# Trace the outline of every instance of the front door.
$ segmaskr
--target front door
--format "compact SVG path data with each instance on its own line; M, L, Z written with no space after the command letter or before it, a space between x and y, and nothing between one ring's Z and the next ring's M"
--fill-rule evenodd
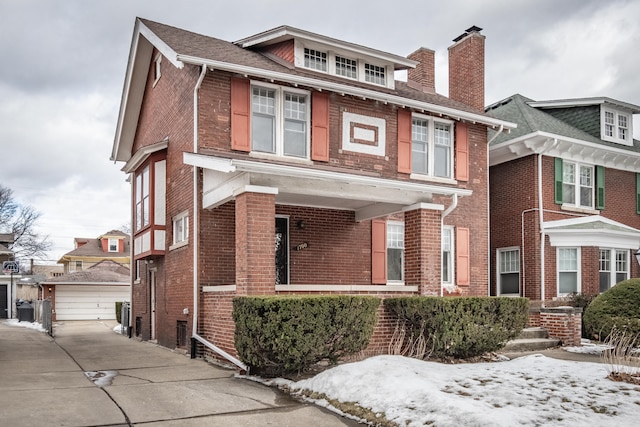
M151 333L150 339L155 341L156 337L156 271L151 269L150 274L150 300L151 328L150 335Z
M289 258L288 227L289 219L285 217L276 217L275 232L275 281L275 285L289 284L289 266L288 268Z
M7 319L8 317L8 303L7 290L7 286L6 284L4 285L0 285L0 318L3 319Z

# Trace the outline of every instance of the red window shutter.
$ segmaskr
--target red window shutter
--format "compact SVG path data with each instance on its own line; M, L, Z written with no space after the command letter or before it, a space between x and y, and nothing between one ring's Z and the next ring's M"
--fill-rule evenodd
M382 220L372 220L372 284L386 284L387 278L387 267L386 244L386 221Z
M311 160L329 162L329 98L327 93L318 92L314 92L312 96L312 122L311 145Z
M231 148L234 150L249 152L251 147L250 140L250 83L248 79L232 78L231 81Z
M122 239L121 238L118 242L118 252L124 252L124 240Z
M460 122L456 124L455 137L456 179L460 181L469 181L469 157L468 128L466 124Z
M411 112L403 109L398 109L398 173L411 173L412 161L411 157L412 145L412 123Z
M468 228L458 227L456 229L456 281L458 285L466 286L470 285L470 236Z

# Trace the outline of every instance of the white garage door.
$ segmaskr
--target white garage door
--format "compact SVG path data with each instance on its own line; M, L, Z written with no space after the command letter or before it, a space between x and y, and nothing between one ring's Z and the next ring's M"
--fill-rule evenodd
M105 319L115 319L115 301L129 301L130 297L129 290L129 286L97 286L69 285L57 285L55 292L55 311L57 320L82 320Z

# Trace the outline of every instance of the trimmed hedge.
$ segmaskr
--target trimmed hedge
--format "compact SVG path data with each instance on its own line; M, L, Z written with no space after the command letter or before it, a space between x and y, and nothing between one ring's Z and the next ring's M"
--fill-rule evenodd
M587 337L603 340L607 338L614 327L620 330L624 330L631 334L635 335L640 334L640 278L635 278L620 282L595 298L586 309L583 316L583 321Z
M528 321L529 300L525 298L493 297L459 297L453 298L431 297L401 297L384 300L385 307L398 318L398 325L391 345L395 353L423 359L430 356L440 358L470 358L501 349L507 341L518 336Z
M339 296L272 296L238 297L233 299L233 319L235 323L235 346L240 358L252 371L266 375L277 375L299 372L326 358L334 362L340 357L358 352L367 346L376 322L376 312L380 302L378 298L362 296L337 295Z

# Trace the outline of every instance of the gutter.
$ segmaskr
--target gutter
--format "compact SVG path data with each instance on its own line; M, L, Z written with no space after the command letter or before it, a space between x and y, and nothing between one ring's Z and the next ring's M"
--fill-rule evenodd
M213 344L198 334L199 312L199 270L198 266L199 260L199 210L198 197L199 173L200 169L197 165L193 165L193 223L192 227L194 243L193 244L193 263L192 267L193 275L193 315L192 319L191 358L195 358L196 354L196 340L238 367L245 373L249 371L248 367L238 359ZM207 71L207 66L202 64L202 69L194 90L194 133L193 138L194 142L193 153L198 154L198 93Z

